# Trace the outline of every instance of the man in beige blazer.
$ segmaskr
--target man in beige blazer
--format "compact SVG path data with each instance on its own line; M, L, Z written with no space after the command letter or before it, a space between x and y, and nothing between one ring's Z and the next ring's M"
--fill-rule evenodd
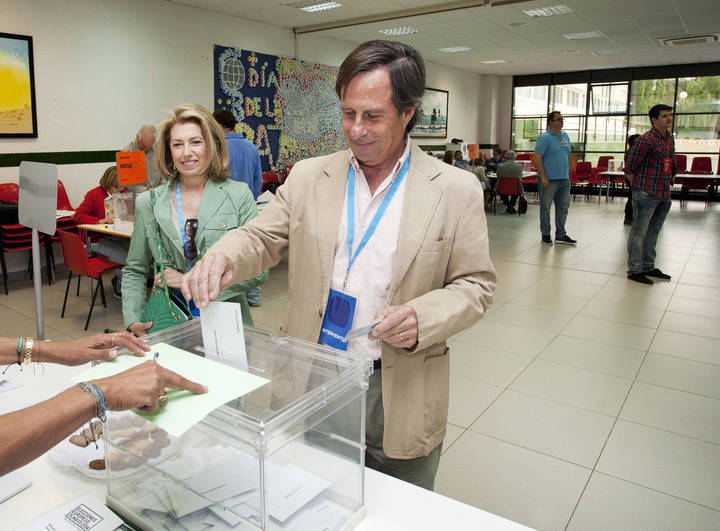
M408 139L425 86L425 67L418 52L405 44L373 40L353 50L340 67L336 87L341 103L343 127L350 150L297 162L287 180L257 219L226 234L182 280L183 293L204 308L224 287L249 278L278 263L286 250L289 255L289 308L282 331L294 337L317 343L331 290L346 290L358 299L354 326L363 326L375 317L382 319L368 336L349 342L350 353L376 359L367 396L366 465L432 490L446 427L449 391L449 361L446 340L480 319L491 302L496 276L490 260L482 190L474 175L428 156ZM354 262L348 263L370 221L389 195L390 199L376 229ZM355 197L355 239L348 237L350 197Z

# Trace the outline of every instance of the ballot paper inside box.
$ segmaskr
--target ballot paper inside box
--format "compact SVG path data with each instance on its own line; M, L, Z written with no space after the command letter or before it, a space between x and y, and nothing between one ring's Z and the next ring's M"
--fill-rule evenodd
M210 356L204 347L199 319L149 336L152 344L164 343L267 379L268 383L216 409L177 438L135 414L109 414L105 427L109 506L140 529L333 530L351 529L364 517L364 405L370 366L364 361L352 359L339 351L245 327L245 352L235 356L225 351L221 357Z

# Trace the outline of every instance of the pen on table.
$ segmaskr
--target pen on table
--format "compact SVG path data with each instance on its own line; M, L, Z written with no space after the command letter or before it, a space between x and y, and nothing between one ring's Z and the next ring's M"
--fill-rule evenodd
M159 352L155 352L154 356L153 361L157 361L157 360L159 357Z

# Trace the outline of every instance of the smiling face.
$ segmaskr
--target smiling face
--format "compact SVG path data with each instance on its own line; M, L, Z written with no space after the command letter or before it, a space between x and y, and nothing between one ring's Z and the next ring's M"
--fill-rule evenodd
M356 158L365 166L380 168L392 167L401 155L404 147L405 129L415 110L411 108L401 112L392 104L392 89L388 72L385 68L379 68L368 72L360 73L351 79L344 91L341 101L343 130L348 143Z
M673 122L673 112L669 110L660 111L658 119L651 118L652 125L657 129L662 132L669 130L672 126Z
M207 150L207 144L203 136L202 131L199 125L193 122L181 122L172 126L169 137L170 149L175 167L181 176L190 177L205 177L208 173Z

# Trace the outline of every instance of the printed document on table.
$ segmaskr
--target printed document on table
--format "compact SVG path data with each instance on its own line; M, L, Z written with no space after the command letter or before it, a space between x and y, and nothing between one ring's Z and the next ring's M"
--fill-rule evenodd
M159 353L157 360L158 364L187 378L208 387L208 393L196 395L184 390L167 390L168 404L153 415L139 410L133 410L138 414L174 436L179 437L208 414L229 401L244 395L269 382L269 380L209 359L193 354L164 343L157 343L146 356L123 355L114 360L101 363L86 371L73 377L73 381L78 382L102 378L116 374L152 359L152 354Z
M114 531L124 522L93 495L86 495L65 503L48 512L19 528L18 531L33 531L42 530L65 531Z

